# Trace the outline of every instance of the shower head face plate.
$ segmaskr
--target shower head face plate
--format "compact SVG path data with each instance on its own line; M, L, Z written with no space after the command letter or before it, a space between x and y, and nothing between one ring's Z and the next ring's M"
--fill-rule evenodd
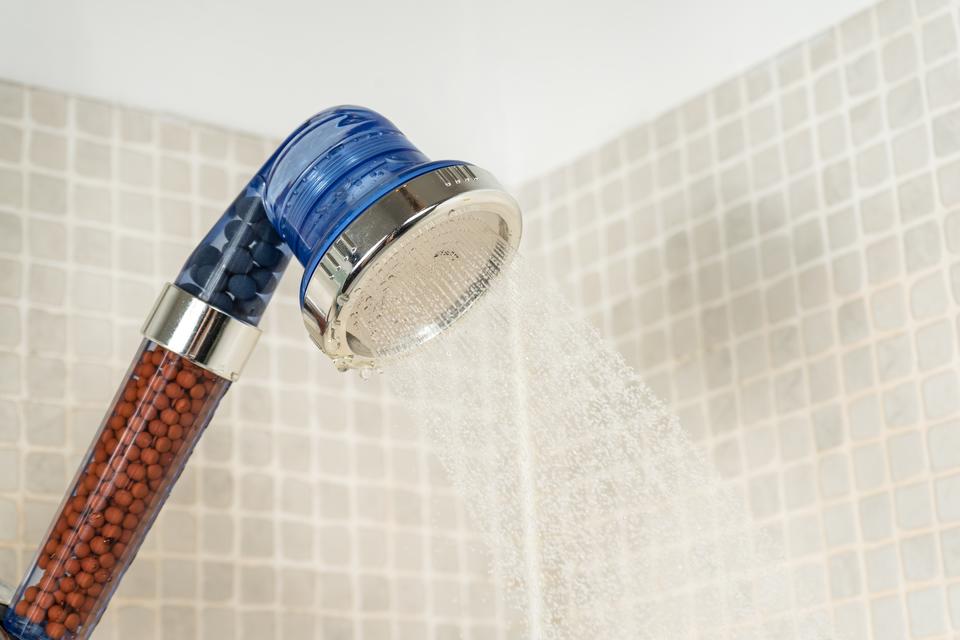
M341 369L372 367L387 358L399 356L437 335L461 317L481 297L511 257L519 242L522 224L518 204L488 173L469 164L433 170L412 180L382 197L357 218L334 242L313 268L306 271L302 304L303 318L312 339Z

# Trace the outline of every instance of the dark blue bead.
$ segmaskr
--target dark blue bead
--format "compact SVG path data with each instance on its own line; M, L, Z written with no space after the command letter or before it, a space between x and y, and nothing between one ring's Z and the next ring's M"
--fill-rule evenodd
M245 197L239 197L234 204L234 213L239 219L253 223L265 219L266 215L262 200L256 196L249 196Z
M229 292L238 300L247 300L257 296L257 288L254 279L248 275L232 275L228 282Z
M259 319L265 308L264 302L259 297L255 297L238 303L239 314L248 322L254 322Z
M203 264L194 266L191 270L190 274L196 284L205 291L210 292L221 289L224 277L222 270L218 270L216 265Z
M211 295L207 301L209 304L231 315L234 311L234 303L232 298L227 294L223 292L216 292Z
M275 268L279 263L282 257L282 252L278 249L264 242L259 242L254 244L252 251L252 256L255 262L260 266L264 268L271 269Z
M272 270L264 269L254 269L250 274L256 283L258 291L262 294L268 295L274 291L277 285L279 280L273 276Z
M244 248L231 249L225 257L227 270L234 274L246 274L251 268L253 262L249 251Z
M208 264L214 264L219 261L221 254L217 248L211 245L204 245L199 247L198 247L191 258L191 263L203 265Z
M264 220L256 225L255 229L259 238L273 245L279 245L282 241L282 239L272 224L268 220Z
M253 228L249 225L241 220L232 220L225 226L225 234L228 241L231 246L238 246L247 247L255 239L256 234Z

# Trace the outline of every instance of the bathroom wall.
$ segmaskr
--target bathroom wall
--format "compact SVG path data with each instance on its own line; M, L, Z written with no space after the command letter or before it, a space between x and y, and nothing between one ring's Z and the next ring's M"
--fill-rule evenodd
M301 270L294 265L264 320L264 336L246 372L215 419L94 637L184 640L192 638L287 639L490 639L504 637L503 607L463 511L413 425L403 420L377 380L338 374L306 337L295 296ZM271 141L168 117L0 81L0 581L18 583L140 339L139 326L163 283L173 278L192 247L274 146Z
M960 70L957 3L946 0L887 0L612 140L519 189L526 212L525 253L560 282L585 317L589 317L675 409L686 428L728 481L742 490L756 520L783 542L796 581L814 584L794 604L830 615L849 639L949 638L960 632L960 389L957 348L960 304Z

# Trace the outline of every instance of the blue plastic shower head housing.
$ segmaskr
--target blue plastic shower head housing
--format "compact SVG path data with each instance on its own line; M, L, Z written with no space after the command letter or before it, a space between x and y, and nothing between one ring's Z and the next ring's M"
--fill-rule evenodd
M352 106L340 106L323 111L308 120L284 142L262 171L267 183L265 198L269 218L303 266L307 267L312 259L325 252L344 229L371 204L391 190L422 174L438 168L461 164L455 161L431 161L419 150L386 118L368 109Z
M404 275L411 265L395 259L400 246L422 248L448 258L466 250L503 254L503 247L516 248L522 230L517 204L489 173L472 165L454 160L432 161L384 116L363 107L341 106L322 111L305 122L286 139L220 219L188 261L175 284L204 301L252 325L257 323L292 253L305 269L299 293L303 318L313 341L341 368L370 366L383 345L372 345L360 312L393 313L378 296L384 278ZM409 329L420 342L440 331L459 312L446 313L445 319ZM362 306L355 299L360 291L366 291ZM465 310L472 298L460 305ZM429 233L442 227L444 233Z

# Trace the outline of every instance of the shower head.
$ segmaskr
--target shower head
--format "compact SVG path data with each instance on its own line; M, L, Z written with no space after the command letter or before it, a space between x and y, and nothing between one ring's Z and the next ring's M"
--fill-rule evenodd
M267 216L305 269L300 289L302 317L312 341L341 369L370 367L381 357L401 353L437 335L467 311L495 278L518 244L522 225L518 204L487 171L463 162L428 160L395 126L377 113L360 107L337 107L314 116L284 142L260 173L265 182L264 199Z
M368 367L430 339L466 313L495 279L519 242L521 223L518 205L486 171L455 161L432 162L383 116L360 107L338 107L317 114L290 135L231 203L187 259L174 283L165 285L142 328L144 339L104 420L9 609L0 608L0 637L40 640L88 639L228 387L237 380L261 333L257 326L293 254L305 268L300 290L301 311L312 340L342 369ZM93 569L82 563L92 551L101 559Z

